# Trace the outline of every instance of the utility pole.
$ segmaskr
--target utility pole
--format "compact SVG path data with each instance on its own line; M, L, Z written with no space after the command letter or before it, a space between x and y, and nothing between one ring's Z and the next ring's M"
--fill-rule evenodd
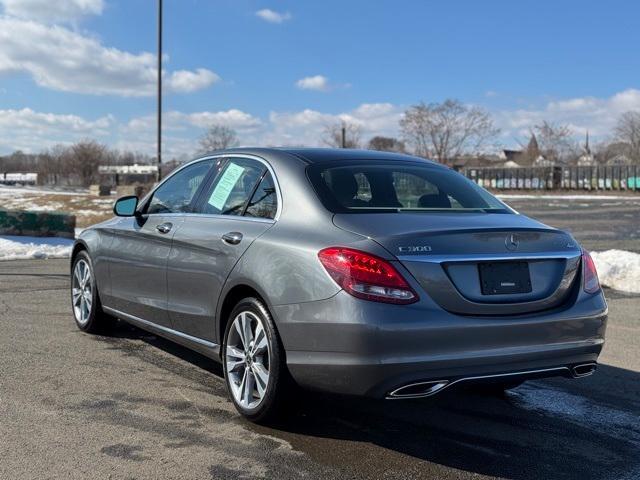
M162 126L162 37L163 15L163 0L158 0L158 30L157 28L158 37L157 41L158 47L157 58L158 62L157 83L157 169L157 180L160 181L162 176L161 172L162 156L161 158L162 150L161 146L162 134L161 130Z
M346 148L346 126L343 122L341 129L341 148Z

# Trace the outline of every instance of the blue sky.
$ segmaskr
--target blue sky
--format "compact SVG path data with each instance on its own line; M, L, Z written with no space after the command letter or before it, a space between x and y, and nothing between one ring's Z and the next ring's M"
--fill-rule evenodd
M225 123L236 129L243 145L318 144L325 125L343 118L361 125L364 140L376 134L398 135L397 123L404 109L419 101L438 102L450 97L489 109L502 132L498 142L509 147L521 140L531 126L545 120L569 124L580 137L588 128L595 138L605 138L621 112L640 108L639 3L618 1L337 1L165 0L165 129L167 153L174 156L190 156L196 148L196 139L210 123ZM0 0L0 154L20 148L31 152L90 136L115 147L153 153L155 100L153 87L156 21L154 0Z

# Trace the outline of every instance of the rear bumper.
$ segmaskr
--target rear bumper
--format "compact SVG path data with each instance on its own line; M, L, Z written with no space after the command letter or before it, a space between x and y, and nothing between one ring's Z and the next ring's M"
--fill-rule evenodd
M427 299L408 306L388 305L356 299L343 292L327 300L302 304L271 307L287 353L287 363L291 374L301 386L329 392L385 398L392 391L412 383L444 380L451 384L470 378L515 374L523 378L564 374L572 377L570 369L576 365L595 363L603 346L607 317L607 307L602 295L580 295L570 309L516 317L477 317L459 316L445 311Z

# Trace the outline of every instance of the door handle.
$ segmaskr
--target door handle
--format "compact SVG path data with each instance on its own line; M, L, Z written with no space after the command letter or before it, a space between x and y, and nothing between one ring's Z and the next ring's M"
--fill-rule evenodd
M229 232L223 235L222 234L222 239L224 242L232 245L236 245L240 243L243 237L242 233L238 232Z
M173 225L169 222L165 222L156 226L156 230L163 234L169 233L171 230Z

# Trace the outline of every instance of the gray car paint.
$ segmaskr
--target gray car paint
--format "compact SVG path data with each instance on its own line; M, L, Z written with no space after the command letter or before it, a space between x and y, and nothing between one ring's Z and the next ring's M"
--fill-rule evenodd
M172 239L184 219L178 216L166 215L151 215L145 223L141 225L133 218L123 218L113 226L114 237L107 253L110 259L110 276L111 294L114 300L113 307L119 310L144 319L151 319L157 323L171 328L171 323L167 309L167 263L172 246ZM161 233L155 227L166 223L171 224L172 228L167 234Z
M268 230L275 222L240 217L236 218L222 215L188 215L175 234L167 265L168 307L172 328L197 337L212 341L217 341L215 330L211 328L211 319L215 317L217 301L227 278L239 259L256 238ZM238 245L231 245L221 240L223 235L235 231L242 231L242 239Z
M425 161L399 154L342 150L232 149L216 156L249 155L266 162L274 172L279 190L280 212L275 222L252 222L237 218L180 218L170 252L152 236L144 236L133 218L114 219L87 229L80 236L76 246L86 248L92 256L101 297L106 310L217 359L225 319L220 317L224 299L237 288L251 287L268 305L285 348L290 372L301 385L328 391L381 397L394 388L409 382L540 369L595 361L603 345L607 310L602 292L590 296L581 289L581 267L574 262L581 251L571 236L517 214L366 214L334 215L323 207L306 177L306 168L309 163L345 159L392 159L396 161ZM555 289L563 288L559 301L531 309L537 298L514 303L489 305L474 301L471 285L465 297L454 285L457 273L446 273L439 264L458 255L511 256L501 243L481 241L482 235L515 233L538 234L537 241L524 241L519 254L563 253L570 278ZM401 306L356 299L340 289L318 261L317 252L325 247L338 245L360 249L390 260L420 296L417 303ZM160 278L163 260L169 267L169 291L163 295L167 309L162 313L163 291L150 292L149 275ZM247 242L236 249L220 245L220 234L235 230L247 235ZM427 243L431 251L400 256L398 245ZM139 246L122 248L122 236L138 236ZM483 310L468 312L465 305Z

